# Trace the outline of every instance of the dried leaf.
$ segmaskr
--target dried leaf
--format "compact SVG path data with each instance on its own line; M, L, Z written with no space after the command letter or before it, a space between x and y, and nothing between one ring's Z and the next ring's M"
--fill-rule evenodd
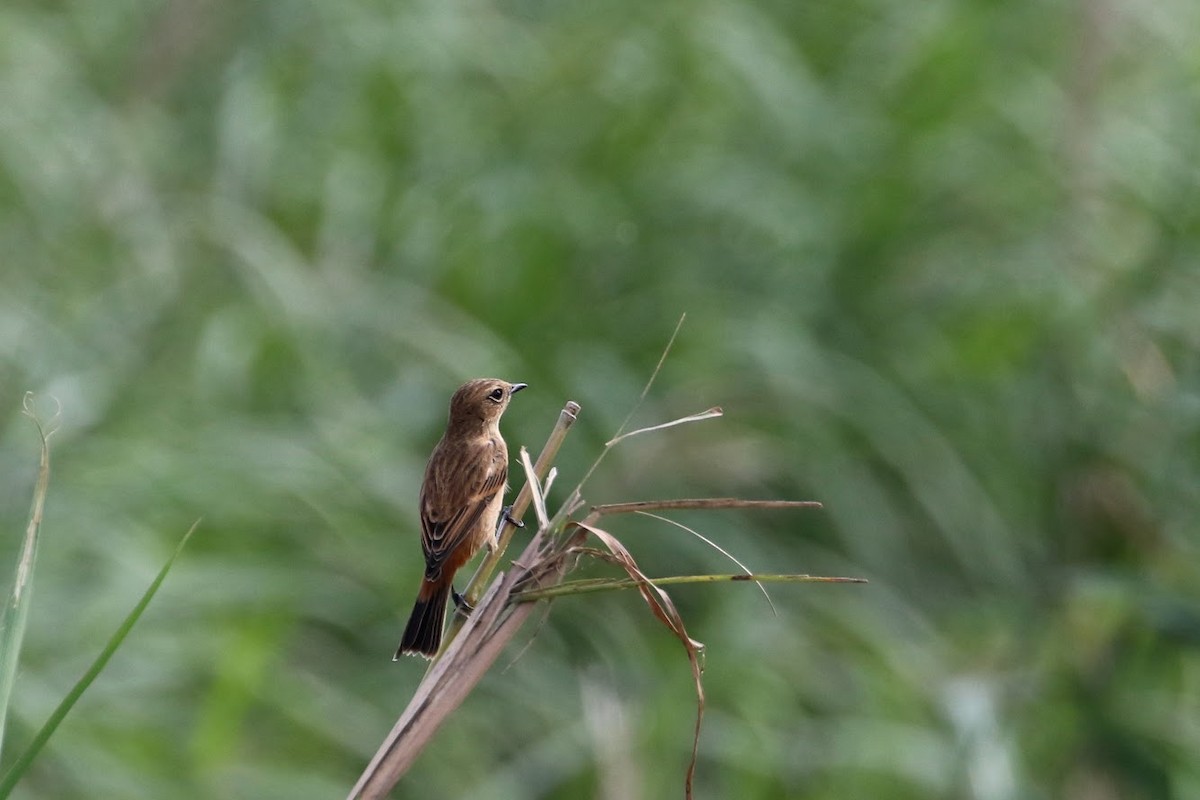
M692 422L696 422L719 417L723 415L723 410L719 407L714 407L705 411L660 424L624 433L608 441L605 446L610 447L632 436L664 429Z
M702 682L704 645L689 636L681 616L667 593L653 584L637 565L632 555L617 538L605 531L587 523L578 523L579 527L591 533L607 547L613 558L637 584L640 593L655 616L672 631L685 647L692 670L697 698L697 713L694 733L692 753L685 780L685 796L690 800L693 796L693 784L698 755L698 746L705 704L705 699Z

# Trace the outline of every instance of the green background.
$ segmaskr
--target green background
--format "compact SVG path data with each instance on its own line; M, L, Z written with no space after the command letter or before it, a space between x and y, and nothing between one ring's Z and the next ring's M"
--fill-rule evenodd
M1188 0L1149 3L832 0L573 2L114 0L110 2L7 2L0 10L0 421L0 566L14 564L36 472L36 432L18 412L26 389L63 404L32 611L4 755L8 764L84 670L194 519L202 527L139 626L18 788L17 798L342 798L420 679L420 663L390 661L421 574L414 499L452 389L481 374L528 382L503 422L509 444L538 450L566 399L584 408L559 462L560 501L630 409L681 313L689 318L635 426L723 405L727 417L624 442L586 486L589 503L690 496L821 499L824 511L675 513L757 570L866 576L869 586L775 585L776 617L752 585L681 587L672 592L695 638L707 643L707 713L696 784L698 798L1186 798L1200 796L1200 57L1200 5ZM684 651L630 592L561 601L509 651L406 778L396 798L656 798L681 796L695 705ZM628 518L610 523L651 575L730 570L722 557L675 527Z

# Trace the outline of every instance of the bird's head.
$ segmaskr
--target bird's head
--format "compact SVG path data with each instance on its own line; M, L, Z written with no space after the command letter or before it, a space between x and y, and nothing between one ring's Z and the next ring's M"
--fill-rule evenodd
M469 381L461 386L452 396L449 415L450 423L474 421L478 420L487 423L498 421L510 402L512 395L528 386L523 383L512 383L492 378L483 378Z

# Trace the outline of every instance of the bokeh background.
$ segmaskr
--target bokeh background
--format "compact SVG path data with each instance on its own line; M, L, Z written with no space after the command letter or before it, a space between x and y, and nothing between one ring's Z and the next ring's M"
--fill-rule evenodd
M821 499L823 512L675 514L758 570L866 576L869 586L773 586L776 617L752 585L684 587L672 592L708 656L698 798L1195 798L1200 793L1200 6L1190 0L1027 2L850 0L272 2L12 2L0 9L0 568L14 564L35 477L38 440L19 408L26 389L63 404L34 600L3 760L9 763L95 656L193 520L202 526L137 630L63 725L17 798L342 798L419 681L421 664L390 661L420 573L414 496L453 388L485 374L529 382L504 421L509 443L538 450L566 399L584 407L560 460L560 500L631 408L681 313L689 317L635 426L723 405L727 417L624 442L584 488L589 503L686 496ZM656 798L681 796L695 707L685 653L630 593L562 601L506 655L393 795L397 798ZM611 523L651 575L730 570L722 557L678 529L647 519Z

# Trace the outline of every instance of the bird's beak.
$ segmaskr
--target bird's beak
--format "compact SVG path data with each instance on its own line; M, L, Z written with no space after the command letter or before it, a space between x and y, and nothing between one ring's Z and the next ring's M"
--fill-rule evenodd
M511 386L510 394L514 394L528 387L526 383L516 383Z

